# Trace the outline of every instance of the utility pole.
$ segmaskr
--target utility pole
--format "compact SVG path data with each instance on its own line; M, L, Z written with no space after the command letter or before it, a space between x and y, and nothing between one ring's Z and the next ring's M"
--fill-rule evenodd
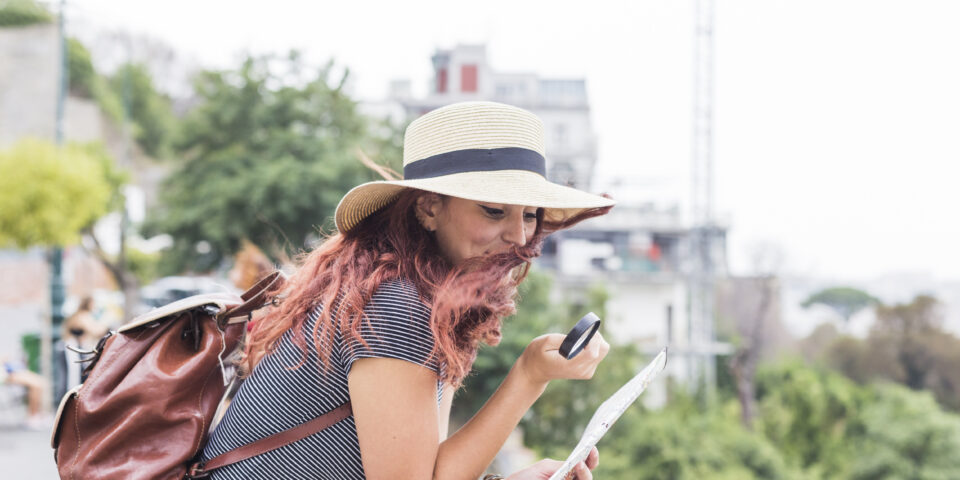
M57 405L64 392L66 369L65 360L60 332L64 318L63 307L65 296L65 289L62 269L63 259L63 250L61 246L55 246L50 249L49 257L50 265L51 323L51 336L53 401ZM59 17L60 69L60 80L57 92L55 131L55 141L57 145L62 147L64 140L63 126L65 103L69 81L67 40L65 33L65 12L66 0L61 0Z
M690 253L689 302L691 325L690 333L693 349L699 353L694 364L694 378L698 379L708 403L714 398L716 386L716 353L714 307L715 283L715 261L714 254L716 227L714 220L713 201L713 48L714 0L694 0L695 29L694 34L694 90L693 113L691 213L692 221L690 240Z

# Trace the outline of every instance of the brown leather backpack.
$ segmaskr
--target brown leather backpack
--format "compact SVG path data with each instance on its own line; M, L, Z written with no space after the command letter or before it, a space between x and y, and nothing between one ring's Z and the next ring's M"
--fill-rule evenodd
M312 434L350 414L349 403L304 425L229 452L202 465L194 462L205 445L210 425L228 387L224 377L227 359L239 346L252 312L275 301L269 295L280 290L285 277L276 271L239 296L223 294L199 295L181 300L147 313L102 338L96 348L91 363L84 369L85 382L67 393L61 401L51 439L60 476L65 479L176 479L205 477L210 470L278 447Z

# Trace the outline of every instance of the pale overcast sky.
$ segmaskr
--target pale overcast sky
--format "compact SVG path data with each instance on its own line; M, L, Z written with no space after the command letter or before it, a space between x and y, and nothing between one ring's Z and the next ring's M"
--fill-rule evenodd
M924 0L733 0L715 2L715 174L717 211L731 223L729 252L735 273L748 270L748 248L759 241L782 245L792 272L854 280L894 272L928 273L940 279L960 279L960 225L953 211L960 203L960 87L960 2ZM419 92L426 91L433 49L463 43L485 43L493 69L587 79L594 124L600 142L599 175L601 179L626 178L638 185L635 192L612 191L618 198L687 202L691 138L693 0L623 1L384 1L303 2L185 1L74 0L68 3L76 24L156 36L206 66L232 66L243 52L282 52L296 47L317 63L332 57L353 70L356 94L362 99L382 99L392 78L410 78Z

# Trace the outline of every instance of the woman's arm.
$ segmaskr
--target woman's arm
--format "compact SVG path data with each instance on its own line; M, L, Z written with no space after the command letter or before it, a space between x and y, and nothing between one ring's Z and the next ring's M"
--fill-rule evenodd
M390 358L364 358L355 361L348 375L348 384L365 475L368 480L395 479L431 479L439 441L438 412L436 394L437 379L434 371L407 361Z
M452 386L444 385L442 398L439 407L439 413L438 417L439 425L439 439L441 443L448 438L449 428L449 423L452 406L452 401L455 394L455 390Z
M523 416L545 389L547 382L532 382L520 370L519 365L515 364L497 390L477 413L461 428L439 446L434 475L434 479L477 479L490 463Z
M567 360L557 352L565 335L551 334L536 338L527 347L498 389L470 421L440 445L434 475L435 479L476 479L490 463L525 413L541 394L551 379L588 379L592 377L599 363L609 350L609 345L598 333L584 351L572 360Z
M499 388L475 416L451 437L440 443L436 391L436 379L432 371L405 361L379 358L357 360L349 375L349 386L365 473L370 480L399 478L410 479L475 480L487 467L524 414L544 390L549 380L557 378L589 379L610 347L598 334L584 351L573 360L566 360L556 352L564 335L545 335L532 341Z

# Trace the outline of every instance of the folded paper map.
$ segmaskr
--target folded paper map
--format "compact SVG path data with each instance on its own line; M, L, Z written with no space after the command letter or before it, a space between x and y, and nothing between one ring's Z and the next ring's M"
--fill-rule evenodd
M590 421L578 444L562 466L551 476L549 480L565 480L575 466L586 459L591 450L606 433L612 425L640 395L657 375L664 369L667 359L667 348L664 348L649 364L600 406Z

